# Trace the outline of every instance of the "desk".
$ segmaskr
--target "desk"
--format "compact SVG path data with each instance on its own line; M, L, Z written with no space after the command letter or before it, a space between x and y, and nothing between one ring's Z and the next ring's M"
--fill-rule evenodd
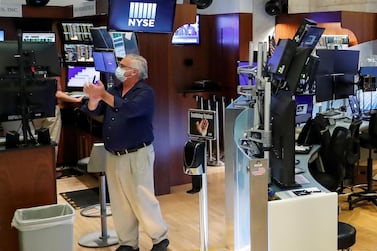
M308 251L332 251L337 250L337 221L338 199L336 193L330 192L319 184L310 174L307 163L319 148L314 147L308 155L303 155L299 156L301 167L305 172L303 175L309 182L302 187L318 187L322 192L304 196L289 197L278 200L268 202L268 241L269 251L299 251L303 250ZM226 122L224 134L225 157L226 217L226 239L227 248L234 251L249 250L250 246L250 236L254 233L250 233L250 222L254 219L250 219L250 185L249 174L247 169L250 159L239 146L238 142L246 129L252 128L253 124L253 110L248 108L242 108L230 105L227 108L225 112Z
M57 199L56 190L55 167L55 146L46 145L48 146L28 147L13 149L5 149L2 145L0 148L0 197L1 204L0 209L0 234L1 238L0 245L0 250L19 250L18 245L18 233L17 229L11 227L11 223L15 210L21 208L25 208L56 203Z

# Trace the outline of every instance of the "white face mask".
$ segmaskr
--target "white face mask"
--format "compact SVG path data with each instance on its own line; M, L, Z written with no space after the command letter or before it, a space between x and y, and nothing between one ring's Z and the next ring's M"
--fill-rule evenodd
M118 77L116 78L122 82L126 81L127 79L126 75L125 77L126 70L121 68L122 67L117 67L115 72L115 76Z

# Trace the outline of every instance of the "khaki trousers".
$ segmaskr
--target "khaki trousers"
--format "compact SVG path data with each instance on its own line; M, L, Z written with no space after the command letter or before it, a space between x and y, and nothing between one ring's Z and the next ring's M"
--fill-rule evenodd
M154 178L153 171L155 155L153 146L152 144L132 153L116 156L108 152L106 160L106 174L110 198L111 208L114 225L121 245L126 245L138 248L139 234L140 230L144 231L152 240L153 244L157 243L168 237L168 227L162 217L159 202L155 196L154 191Z

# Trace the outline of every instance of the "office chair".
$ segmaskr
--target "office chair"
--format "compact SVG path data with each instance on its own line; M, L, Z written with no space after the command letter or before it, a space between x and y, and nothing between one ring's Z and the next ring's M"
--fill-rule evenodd
M358 119L353 121L352 122L349 127L350 136L346 144L345 165L345 176L341 184L341 186L339 192L343 192L345 188L344 184L347 179L352 181L349 182L350 186L347 186L347 188L353 189L354 179L354 169L360 158L360 141L359 137L360 131L360 127L362 123L362 120Z
M346 156L347 143L349 142L350 134L349 129L342 127L336 127L333 132L331 136L329 144L326 151L323 157L323 163L324 171L315 169L311 169L310 171L314 179L315 179L322 185L326 188L331 191L338 191L343 181L345 176Z
M361 133L359 137L360 141L360 147L368 149L367 170L367 184L359 186L354 187L359 187L364 191L358 192L353 192L350 194L348 196L349 209L352 210L357 203L361 201L368 201L373 202L377 207L377 191L373 189L373 162L372 155L373 151L377 149L377 114L375 110L371 115L367 132Z

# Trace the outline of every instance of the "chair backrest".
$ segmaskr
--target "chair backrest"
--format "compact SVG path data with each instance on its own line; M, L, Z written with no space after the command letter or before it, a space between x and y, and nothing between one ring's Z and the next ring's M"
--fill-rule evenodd
M336 127L333 132L331 136L330 142L326 156L326 162L324 162L324 168L326 172L333 176L338 183L335 185L340 185L343 180L345 176L346 170L346 165L347 145L351 137L349 136L351 135L349 129L344 127Z
M369 122L368 130L369 136L371 137L373 145L377 145L377 112L375 111L374 110L371 114Z
M346 175L344 175L348 178L353 178L354 168L355 165L360 158L360 141L359 137L360 133L360 127L362 123L362 120L358 119L353 121L352 122L349 127L350 135L349 139L347 140L346 147L345 166L346 164Z
M92 147L92 148L88 164L88 172L92 172L90 173L97 172L105 172L106 168L106 151L104 147L104 143L94 143Z

